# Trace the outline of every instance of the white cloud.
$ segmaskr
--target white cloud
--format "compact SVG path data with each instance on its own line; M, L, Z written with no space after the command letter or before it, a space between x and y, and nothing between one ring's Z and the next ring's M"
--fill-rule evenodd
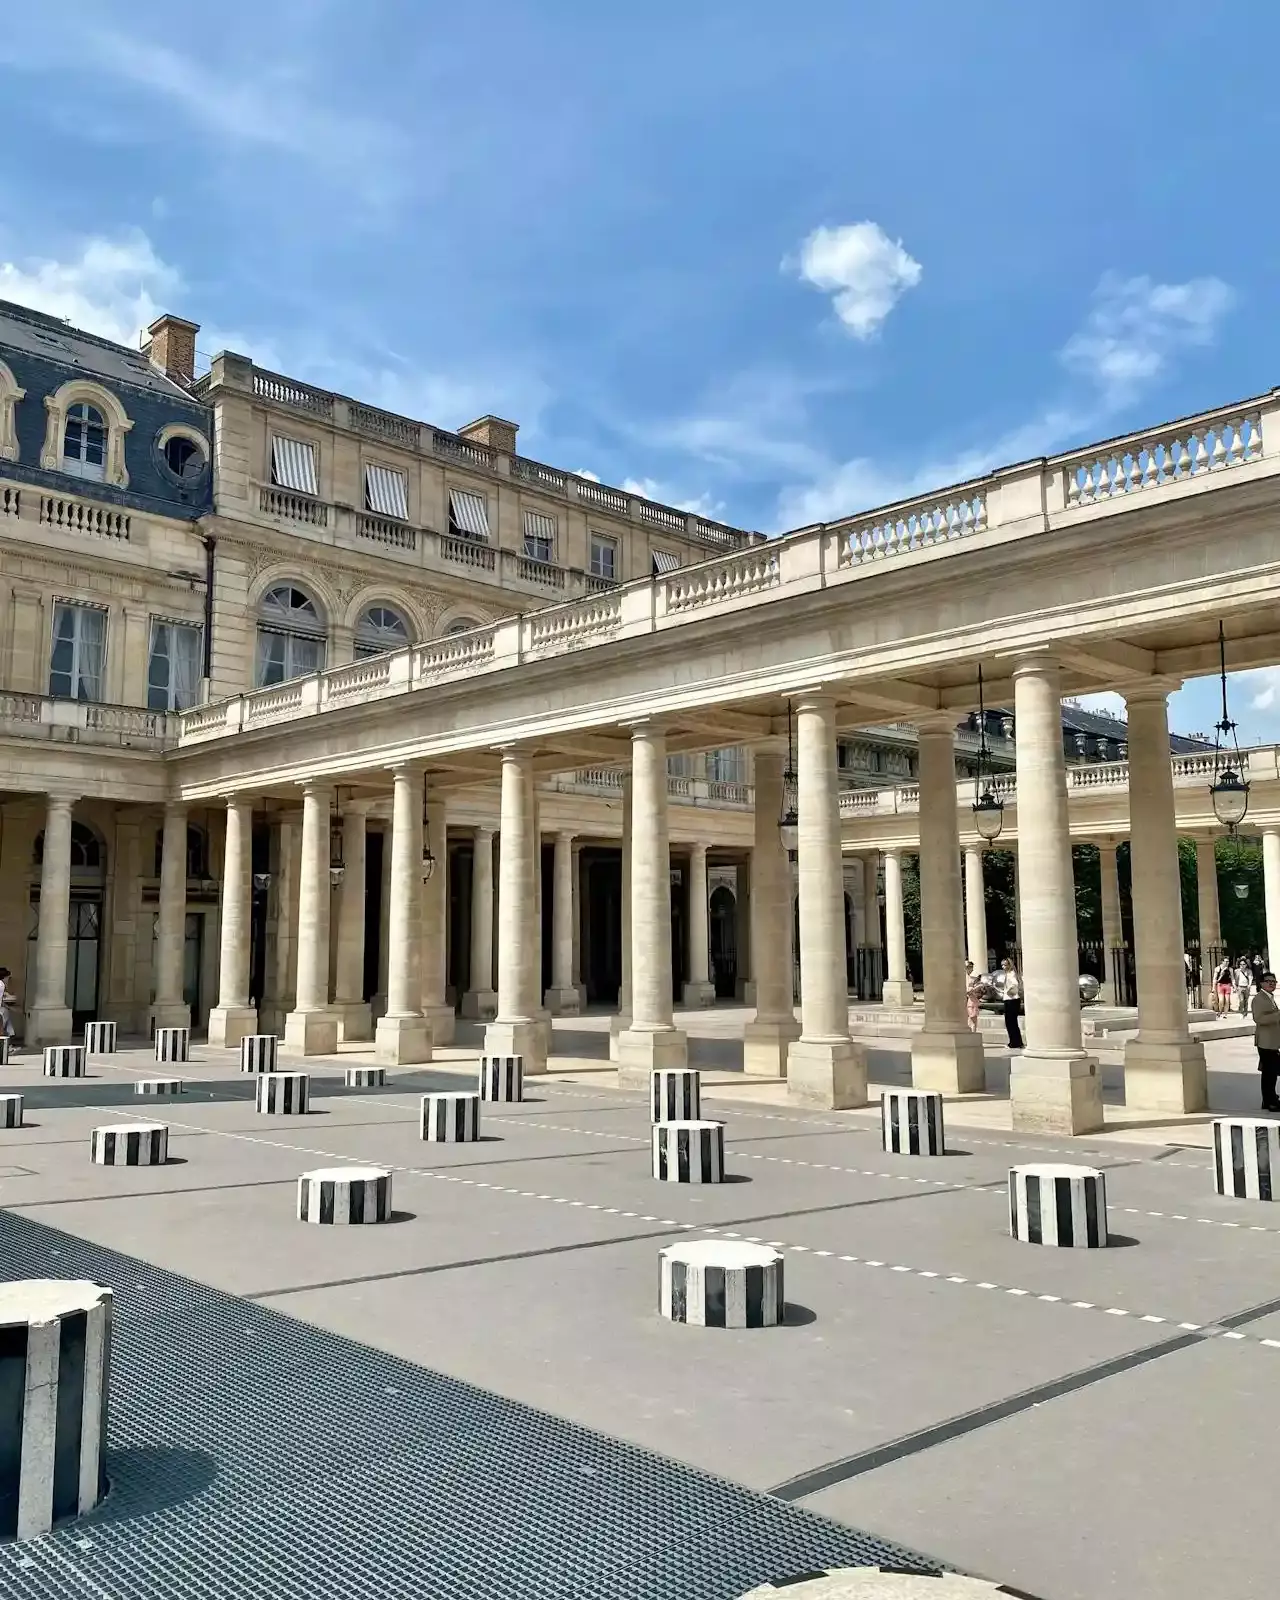
M831 228L820 226L804 240L797 257L784 260L784 269L796 270L801 278L823 292L831 294L838 318L858 340L868 340L879 328L902 295L920 282L922 267L899 242L891 240L876 222L867 221Z
M158 257L146 235L131 230L115 238L90 237L66 260L47 258L0 261L0 297L46 313L121 344L137 348L139 332L165 310L176 309L173 298L182 288L181 274Z
M1249 697L1249 705L1252 710L1264 712L1280 709L1280 667L1271 667L1243 672L1236 677Z
M1107 691L1073 697L1073 702L1083 709L1104 713L1127 721L1127 711L1125 699L1118 693Z
M1062 347L1061 360L1069 371L1096 386L1105 409L1117 408L1131 402L1143 388L1165 375L1174 358L1183 350L1212 344L1220 323L1235 301L1232 289L1218 277L1206 276L1177 284L1159 283L1145 275L1126 279L1113 273L1105 275L1095 291L1093 305L1083 327Z
M693 514L712 519L719 519L724 513L724 504L705 493L695 496L689 496L650 477L641 479L625 478L620 487L625 493L637 496Z

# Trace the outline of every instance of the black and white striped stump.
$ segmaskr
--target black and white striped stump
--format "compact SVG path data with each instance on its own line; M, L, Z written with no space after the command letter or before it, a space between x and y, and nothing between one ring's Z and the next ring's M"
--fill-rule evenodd
M882 1094L882 1147L885 1152L912 1155L937 1156L945 1154L943 1096L940 1092L911 1089L889 1089Z
M185 1063L189 1061L190 1039L190 1029L186 1027L156 1028L154 1039L154 1059L158 1062L174 1062Z
M84 1046L88 1055L99 1056L114 1054L117 1048L117 1024L112 1021L92 1021L85 1024L84 1035Z
M278 1052L278 1039L276 1035L259 1034L244 1036L240 1042L240 1072L258 1074L274 1072L277 1066Z
M725 1240L684 1240L660 1250L660 1314L668 1320L709 1327L746 1328L776 1326L784 1320L783 1256L772 1247Z
M421 1139L435 1142L476 1142L479 1138L480 1114L480 1096L478 1092L448 1092L428 1094L421 1097Z
M10 1060L11 1045L12 1041L10 1037L6 1035L0 1035L0 1065L8 1065Z
M33 1539L48 1533L56 1522L87 1513L102 1499L108 1485L103 1461L106 1441L113 1291L99 1284L74 1280L28 1280L0 1284L0 1468L0 1538Z
M652 1074L652 1095L651 1120L654 1124L673 1121L696 1121L700 1119L700 1074L696 1069L655 1069Z
M657 1123L652 1126L652 1175L660 1181L694 1184L722 1182L724 1162L723 1124L719 1122L686 1120Z
M47 1077L64 1077L77 1078L85 1076L86 1064L86 1053L83 1045L55 1045L44 1047L43 1058L43 1075Z
M1272 1201L1280 1198L1280 1123L1259 1118L1217 1117L1212 1121L1215 1185L1217 1193L1226 1197Z
M479 1064L479 1095L481 1100L498 1103L513 1103L523 1101L523 1056L481 1056Z
M386 1068L378 1066L350 1066L345 1069L345 1085L350 1088L377 1088L384 1087L386 1083Z
M274 1115L306 1115L308 1110L309 1079L307 1074L298 1072L278 1073L258 1075L256 1087L256 1108L259 1114Z
M1105 1180L1102 1171L1078 1165L1045 1163L1013 1167L1009 1173L1010 1231L1013 1238L1032 1244L1070 1248L1101 1248L1108 1244Z
M997 1596L1016 1596L1022 1592L989 1581L950 1573L935 1575L917 1575L902 1570L858 1567L780 1576L747 1592L739 1600L770 1600L776 1596L791 1600L993 1600Z
M388 1170L373 1168L338 1167L305 1172L298 1181L298 1216L300 1221L318 1224L369 1224L386 1222L391 1217L392 1177Z
M2 1094L0 1098L0 1127L7 1128L14 1128L23 1126L23 1108L24 1102L22 1094Z
M91 1139L91 1158L93 1163L101 1165L150 1166L165 1164L167 1158L168 1129L166 1124L133 1122L116 1125L106 1125L93 1129Z
M150 1078L137 1080L135 1087L135 1094L140 1097L170 1098L182 1095L185 1091L185 1081L177 1078Z

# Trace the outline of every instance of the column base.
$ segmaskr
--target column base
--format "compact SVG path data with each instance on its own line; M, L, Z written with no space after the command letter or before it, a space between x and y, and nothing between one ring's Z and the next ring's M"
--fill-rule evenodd
M1010 1092L1012 1131L1059 1135L1076 1135L1100 1131L1104 1123L1099 1066L1097 1060L1084 1054L1040 1055L1027 1051L1011 1061Z
M547 990L545 996L546 1007L553 1016L574 1016L579 1014L581 1007L580 997L576 986L569 986L564 988L552 988Z
M739 1001L746 1006L753 1007L757 1005L757 986L755 980L744 980L735 984L735 1000Z
M683 1030L672 1027L655 1031L630 1028L618 1036L619 1052L618 1087L648 1090L652 1072L659 1069L686 1068L688 1063L688 1040Z
M686 1009L704 1009L714 1005L717 997L714 985L708 981L687 981L682 988L682 1004Z
M882 1004L887 1007L900 1008L910 1008L915 1002L914 984L909 980L885 980L882 987Z
M753 1020L745 1026L743 1035L744 1053L744 1073L749 1076L778 1079L786 1079L789 1047L800 1037L800 1026L795 1018L770 1021Z
M338 1019L339 1039L343 1041L367 1041L373 1038L373 1027L370 1004L366 1002L336 1002L331 1009Z
M208 1041L210 1045L226 1048L237 1048L244 1037L258 1033L259 1026L257 1009L253 1007L219 1007L210 1010L208 1026Z
M1140 1035L1126 1044L1124 1058L1125 1103L1127 1107L1160 1112L1183 1113L1208 1110L1206 1059L1202 1043L1195 1039L1167 1042L1146 1042Z
M152 1031L159 1028L191 1027L191 1016L190 1009L185 1002L163 1003L157 1002L151 1006L148 1013L150 1026ZM122 1026L121 1032L125 1031Z
M553 1039L553 1025L552 1014L544 1005L535 1014L534 1019L540 1028L542 1035L542 1052L545 1070L545 1063L552 1053Z
M432 1058L432 1041L430 1028L424 1017L417 1015L385 1015L377 1019L375 1034L375 1051L378 1061L393 1065L405 1065L429 1062Z
M985 1091L985 1059L982 1036L965 1031L931 1032L927 1030L913 1037L911 1048L911 1081L914 1088L952 1094L971 1094Z
M866 1055L863 1048L849 1039L806 1040L802 1037L789 1044L787 1061L788 1102L826 1110L858 1108L868 1104Z
M609 1030L609 1060L617 1064L621 1059L620 1046L619 1042L621 1035L630 1029L631 1019L628 1013L619 1012L610 1017Z
M495 1020L487 1025L484 1041L484 1053L491 1056L519 1055L523 1061L523 1072L525 1077L546 1072L547 1058L543 1027L536 1019L523 1019L518 1021Z
M574 986L579 998L579 1012L585 1011L588 1002L587 987L585 983L579 982Z
M465 1019L491 1021L497 1014L497 993L489 988L484 990L469 990L464 993L461 1004L461 1014Z
M283 1041L285 1051L306 1056L335 1054L337 1050L339 1026L338 1017L331 1011L326 1009L313 1011L293 1011L286 1017Z
M450 1045L454 1042L456 1026L456 1013L451 1005L437 1003L424 1005L422 1009L424 1018L429 1028L433 1047Z
M73 1019L71 1011L64 1007L34 1007L25 1014L24 1042L28 1045L39 1045L71 1043L73 1035Z

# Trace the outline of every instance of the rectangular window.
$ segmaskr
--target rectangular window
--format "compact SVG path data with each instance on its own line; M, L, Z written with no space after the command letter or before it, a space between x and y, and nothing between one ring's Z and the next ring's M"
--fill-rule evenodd
M452 536L487 542L490 536L486 501L483 496L454 488L449 495L449 532Z
M726 783L745 783L745 770L744 753L741 747L726 747L709 752L707 758L707 776L710 781Z
M58 698L97 702L102 700L106 623L107 612L101 608L60 602L55 605L50 673L50 696Z
M408 521L406 474L397 470L369 463L365 468L365 495L366 509L374 513L404 521Z
M202 630L199 626L152 618L148 670L148 710L178 711L187 709L197 704L202 665Z
M655 548L652 552L652 572L654 576L662 576L678 570L681 564L678 556L671 552Z
M553 563L555 556L555 522L553 518L540 512L526 510L524 514L524 553L527 558L546 563Z
M273 484L311 496L318 495L315 446L309 442L273 435L271 441L271 480Z
M590 576L617 582L617 562L618 548L616 539L592 532L590 536Z

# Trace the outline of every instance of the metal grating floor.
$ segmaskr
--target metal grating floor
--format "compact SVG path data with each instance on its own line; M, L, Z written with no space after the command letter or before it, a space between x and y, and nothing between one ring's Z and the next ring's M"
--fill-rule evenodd
M843 1525L7 1212L0 1211L0 1277L81 1276L112 1285L117 1298L109 1458L113 1492L94 1515L33 1543L0 1545L0 1598L11 1600L327 1600L337 1595L384 1600L730 1600L764 1580L845 1565L882 1565L935 1574L936 1565Z

